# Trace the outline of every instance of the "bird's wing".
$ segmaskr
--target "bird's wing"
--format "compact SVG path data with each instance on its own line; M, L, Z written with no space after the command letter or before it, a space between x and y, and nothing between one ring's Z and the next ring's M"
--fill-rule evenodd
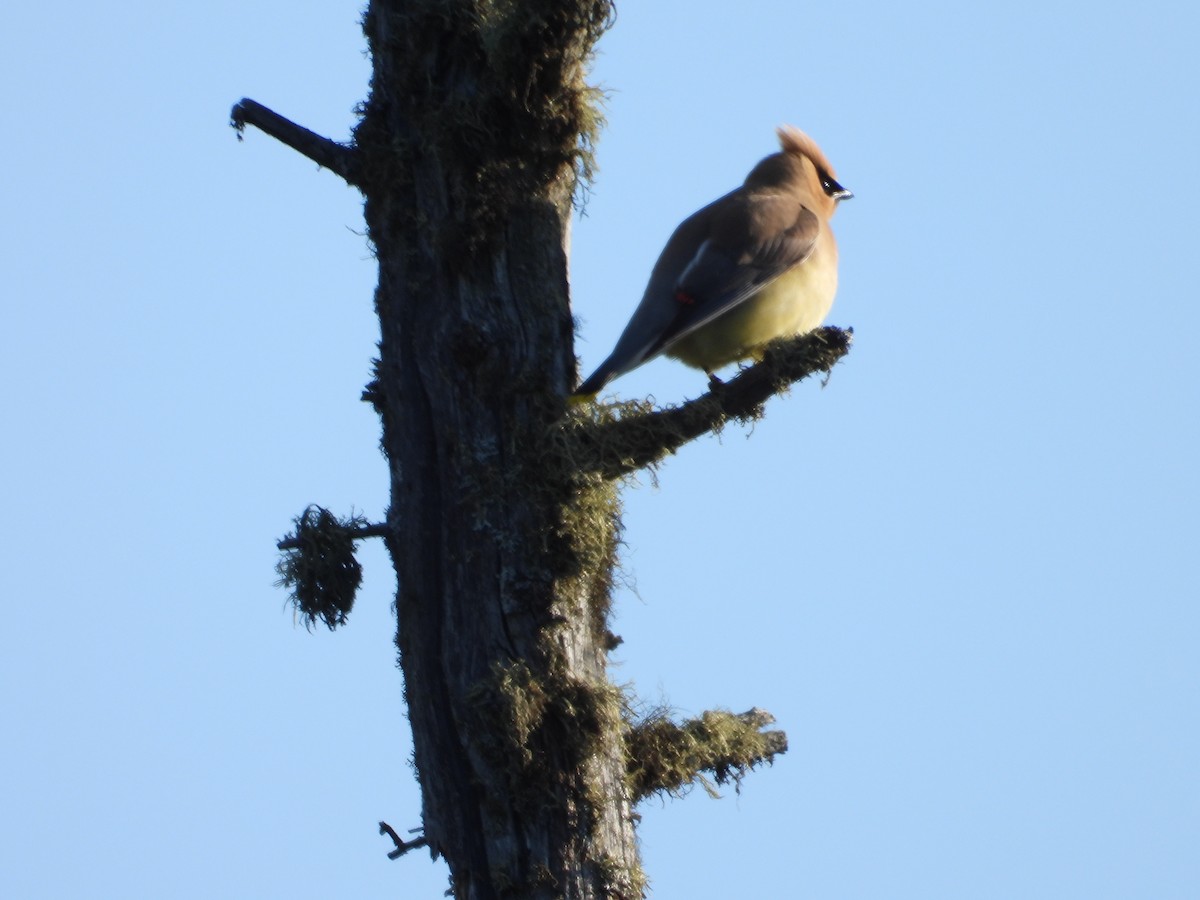
M643 297L609 357L575 390L577 395L593 395L612 379L639 366L661 350L660 338L672 325L678 313L678 306L670 299L681 274L696 253L696 248L710 236L713 214L735 200L738 191L732 191L688 217L675 229L655 264Z
M672 288L671 300L677 307L672 320L645 355L652 356L746 300L785 272L807 260L815 248L821 226L819 217L787 193L765 195L739 194L728 197L723 208L711 224L709 234L679 275Z
M684 220L673 233L653 269L644 296L609 357L576 390L577 395L593 395L612 379L633 369L669 346L743 301L812 254L821 229L820 220L791 193L751 193L740 188L724 196Z

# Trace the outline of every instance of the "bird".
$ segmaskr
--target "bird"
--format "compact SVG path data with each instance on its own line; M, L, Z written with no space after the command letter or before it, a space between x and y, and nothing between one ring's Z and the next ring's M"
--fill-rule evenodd
M829 222L838 204L854 195L837 181L832 165L814 141L798 128L785 125L776 129L781 149L758 162L741 185L685 219L671 235L652 270L645 293L611 354L575 391L571 399L577 403L591 399L611 381L662 353L704 371L715 384L715 371L725 365L759 355L763 347L776 338L805 333L818 327L829 313L837 288L837 247Z

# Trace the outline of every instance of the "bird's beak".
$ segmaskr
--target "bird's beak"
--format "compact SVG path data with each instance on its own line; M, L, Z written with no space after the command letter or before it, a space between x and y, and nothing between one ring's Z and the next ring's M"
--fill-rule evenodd
M844 187L825 172L821 172L821 186L825 194L836 202L853 198L853 193Z

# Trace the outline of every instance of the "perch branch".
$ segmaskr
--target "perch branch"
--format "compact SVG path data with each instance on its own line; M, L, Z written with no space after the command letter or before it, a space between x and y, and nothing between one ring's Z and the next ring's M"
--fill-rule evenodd
M798 337L774 342L767 347L760 362L745 369L727 383L714 382L708 392L679 406L648 412L628 413L608 421L586 424L577 431L573 455L579 471L598 473L606 478L616 478L656 463L689 441L707 432L719 430L727 420L750 421L761 417L763 404L773 395L786 391L792 384L819 372L828 373L839 360L849 352L853 331L825 327Z
M230 124L237 132L240 141L247 125L254 126L322 166L334 172L351 185L358 186L354 171L355 153L352 148L317 134L293 122L251 99L244 98L232 107Z

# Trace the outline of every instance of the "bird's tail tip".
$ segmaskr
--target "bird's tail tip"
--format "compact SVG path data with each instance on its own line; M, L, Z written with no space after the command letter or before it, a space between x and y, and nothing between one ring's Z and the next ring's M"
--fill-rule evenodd
M573 403L580 403L593 400L596 396L607 384L611 380L611 376L607 362L606 362L572 392L571 398ZM580 397L578 401L573 400Z
M595 401L597 396L596 392L585 393L580 391L576 391L567 397L568 406L575 408Z

